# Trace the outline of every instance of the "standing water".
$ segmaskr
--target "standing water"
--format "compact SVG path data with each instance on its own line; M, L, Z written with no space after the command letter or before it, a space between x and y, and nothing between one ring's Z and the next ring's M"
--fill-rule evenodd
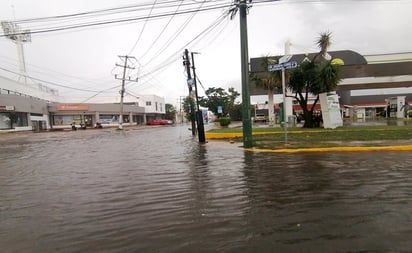
M185 126L159 127L118 131L113 129L36 133L0 134L0 252L412 252L412 154L403 152L321 153L275 154L245 152L239 145L214 140L200 146Z

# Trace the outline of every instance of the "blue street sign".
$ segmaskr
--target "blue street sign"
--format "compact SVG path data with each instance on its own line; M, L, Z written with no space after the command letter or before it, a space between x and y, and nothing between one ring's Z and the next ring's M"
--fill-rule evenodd
M276 71L284 69L289 69L296 68L297 66L297 62L295 61L290 61L292 62L281 63L283 64L269 65L268 67L268 71Z
M277 64L275 65L269 65L268 67L268 71L273 72L271 71L275 71L282 70L283 69L283 65L281 64Z

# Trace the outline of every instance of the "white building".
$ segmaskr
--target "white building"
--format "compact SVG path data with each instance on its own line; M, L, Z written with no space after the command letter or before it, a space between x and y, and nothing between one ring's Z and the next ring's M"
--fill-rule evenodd
M81 103L85 98L71 98L59 96L58 91L41 84L24 84L4 77L0 77L0 131L44 130L49 129L70 128L73 123L78 126L83 125L87 127L93 127L97 122L111 126L117 126L119 123L120 107L120 97L102 97L89 100L85 103ZM125 96L123 106L123 124L128 125L144 124L150 120L164 118L165 113L165 99L155 95L143 95L138 97L130 96Z

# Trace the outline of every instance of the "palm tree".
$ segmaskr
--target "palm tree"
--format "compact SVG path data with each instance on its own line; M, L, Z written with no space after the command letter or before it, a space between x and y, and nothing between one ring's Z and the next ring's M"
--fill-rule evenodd
M334 90L340 81L339 74L339 65L333 65L327 54L327 50L331 43L331 32L321 33L317 43L320 49L320 53L316 54L312 61L301 63L297 68L293 70L289 83L289 87L295 94L295 98L302 108L305 122L303 127L313 127L317 125L313 118L313 113L315 106L319 100L319 93L328 92ZM308 93L315 95L317 97L309 110L308 107Z
M268 109L269 123L271 126L274 122L274 103L273 96L276 90L281 90L282 85L281 80L282 80L280 71L269 72L267 70L269 65L276 64L278 59L271 57L267 56L262 59L262 67L267 71L257 73L251 73L251 80L254 81L255 85L263 88L267 90L268 98L268 103L269 111Z
M328 55L327 51L331 44L331 32L323 32L325 33L321 33L320 36L316 42L317 46L320 48L320 52L317 54L315 56L313 60L314 61L323 61L328 60Z

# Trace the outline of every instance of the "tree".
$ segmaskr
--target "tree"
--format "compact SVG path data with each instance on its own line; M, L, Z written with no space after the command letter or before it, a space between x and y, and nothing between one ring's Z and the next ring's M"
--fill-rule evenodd
M199 104L203 107L205 107L219 117L226 116L232 109L235 104L235 101L240 94L233 88L229 88L227 93L223 88L219 88L211 87L205 91L206 97L199 97ZM220 114L217 108L222 108L222 112Z
M339 66L332 64L331 57L328 57L327 50L331 43L330 37L332 36L330 32L320 34L320 38L318 39L317 44L320 48L320 52L315 55L312 61L303 61L298 67L291 71L288 87L293 91L294 97L301 107L302 109L305 122L303 127L311 128L316 126L316 119L314 119L313 114L314 109L319 100L319 93L328 92L334 90L337 86L340 80L339 75ZM316 97L311 106L308 100L310 93Z
M229 113L230 117L233 121L242 121L242 105L239 103L235 103L228 113Z
M191 111L191 108L195 108L195 102L193 98L189 96L188 96L183 99L183 111L185 112L185 116L186 120L190 122L195 120L195 113Z
M276 91L281 91L282 83L281 71L275 71L271 72L267 71L269 65L275 64L279 59L274 59L267 56L263 58L262 67L266 70L265 72L251 73L251 80L258 86L262 87L267 90L268 93L269 121L271 125L274 121L274 107L273 96Z
M172 104L170 104L166 103L165 105L165 109L166 113L165 118L169 120L173 120L174 121L176 117L176 110Z

